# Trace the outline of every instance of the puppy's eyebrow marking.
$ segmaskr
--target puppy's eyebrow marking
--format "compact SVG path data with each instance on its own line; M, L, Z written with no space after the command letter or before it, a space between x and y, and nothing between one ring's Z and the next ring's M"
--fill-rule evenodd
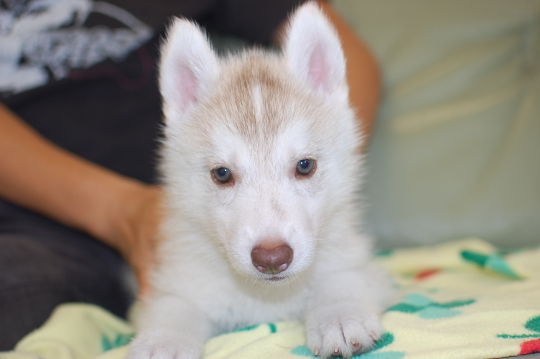
M252 85L251 90L251 95L253 100L252 103L253 103L255 122L260 124L263 119L263 101L261 89L261 86L259 82L256 82Z

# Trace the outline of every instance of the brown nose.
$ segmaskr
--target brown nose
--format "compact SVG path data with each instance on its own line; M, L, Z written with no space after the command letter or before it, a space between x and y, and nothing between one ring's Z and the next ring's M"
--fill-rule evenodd
M263 242L252 249L251 256L253 265L262 273L271 274L276 274L285 271L289 266L293 258L293 251L290 246L282 242Z

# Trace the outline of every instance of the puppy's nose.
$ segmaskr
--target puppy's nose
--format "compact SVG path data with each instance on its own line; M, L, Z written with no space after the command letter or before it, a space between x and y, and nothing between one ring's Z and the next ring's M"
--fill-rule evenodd
M293 251L290 246L282 242L263 242L252 249L251 256L253 265L262 273L271 274L276 274L285 271L289 266L293 258Z

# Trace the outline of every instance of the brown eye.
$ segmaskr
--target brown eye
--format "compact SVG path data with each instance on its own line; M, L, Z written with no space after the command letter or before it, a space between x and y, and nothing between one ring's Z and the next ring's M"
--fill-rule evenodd
M314 160L308 159L304 159L297 162L296 171L298 175L303 176L307 176L311 175L314 171L316 163L316 161Z
M213 176L216 181L222 184L224 184L230 181L232 177L232 173L229 169L224 167L220 167L220 168L215 169L211 172L213 172Z

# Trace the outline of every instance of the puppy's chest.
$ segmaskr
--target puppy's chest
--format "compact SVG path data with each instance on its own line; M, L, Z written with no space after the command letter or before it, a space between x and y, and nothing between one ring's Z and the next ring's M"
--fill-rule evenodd
M224 332L252 325L271 322L290 320L302 320L309 296L307 288L295 287L279 287L275 288L257 285L248 286L248 289L238 285L232 280L222 282L220 286L216 286L214 294L200 303L202 309L214 323L218 332Z
M294 320L302 320L304 316L304 311L306 306L307 296L299 296L288 297L279 301L265 301L258 298L248 297L240 298L236 296L219 308L211 315L218 328L222 331L228 331L252 325L271 322Z

